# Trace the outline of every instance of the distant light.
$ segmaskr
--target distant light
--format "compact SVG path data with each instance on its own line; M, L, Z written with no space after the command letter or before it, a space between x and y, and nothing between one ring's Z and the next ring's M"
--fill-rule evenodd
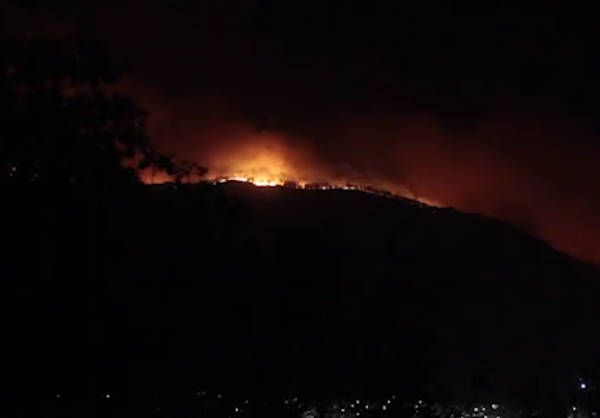
M387 410L387 406L385 405L383 405L382 408L382 410L385 410L383 411Z
M474 409L474 412L478 412L479 410L476 406Z
M499 405L494 403L494 404L491 405L492 409L497 410L499 407Z
M59 399L61 399L61 394L59 393L60 394L56 394L56 398Z
M588 387L587 386L585 382L581 382L580 385L580 389L584 390Z
M105 396L106 399L110 399L111 397L110 393L106 393Z
M575 411L577 410L576 406L572 406L572 410Z
M345 413L345 409L343 407L341 410L342 413Z
M360 416L360 412L358 412L357 411L356 416Z
M221 399L222 395L221 394L217 394L217 399Z
M238 413L239 412L239 408L237 407L235 407L234 410L234 412Z
M365 409L369 409L369 405L367 404L365 404Z
M360 404L360 400L356 400L356 404Z
M388 405L391 404L391 400L387 400L387 403Z

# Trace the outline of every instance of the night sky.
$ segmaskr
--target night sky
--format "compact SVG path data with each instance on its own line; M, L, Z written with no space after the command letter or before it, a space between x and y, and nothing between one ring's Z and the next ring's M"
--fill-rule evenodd
M31 0L25 8L9 3L2 6L6 31L15 37L33 33L55 36L74 33L100 40L126 70L117 88L135 97L149 112L149 134L159 150L206 165L212 177L243 172L312 181L343 181L376 185L441 205L488 215L512 222L576 257L598 263L600 259L600 177L600 144L598 96L600 92L597 18L590 10L571 9L571 2L548 1L538 7L526 8L519 2L503 2L496 8L482 2L391 2L267 1L197 2L174 0L170 1L86 2L55 1L50 7Z

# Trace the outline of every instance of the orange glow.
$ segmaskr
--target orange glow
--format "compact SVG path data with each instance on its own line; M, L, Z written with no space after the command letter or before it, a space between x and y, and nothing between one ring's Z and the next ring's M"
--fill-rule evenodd
M146 184L161 184L171 182L175 179L164 171L148 170L143 170L138 173L142 182Z
M271 178L264 176L260 176L255 178L251 177L241 176L232 176L230 177L222 177L218 179L212 179L213 182L224 183L224 182L233 181L245 182L250 183L258 187L270 187L281 186L286 182L279 179Z
M214 184L235 181L249 183L257 187L284 187L317 190L354 190L381 195L408 198L430 206L442 206L439 202L413 195L406 189L396 184L383 181L369 181L362 179L330 175L324 169L319 169L314 160L307 162L296 152L282 142L280 138L270 136L261 135L262 143L253 142L226 152L216 153L211 162L207 176L200 180L210 182ZM173 181L172 177L163 172L155 172L145 171L140 173L141 180L147 184L158 184Z
M252 135L247 143L217 152L212 155L208 164L209 170L207 180L231 180L248 182L258 186L266 187L281 186L287 181L299 182L305 180L303 176L312 177L317 175L313 170L307 170L302 161L301 156L280 138L272 134L261 133Z

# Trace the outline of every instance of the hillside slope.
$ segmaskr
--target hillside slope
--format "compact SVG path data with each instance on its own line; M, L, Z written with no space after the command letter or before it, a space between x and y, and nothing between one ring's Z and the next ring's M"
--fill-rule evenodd
M14 242L4 266L6 306L16 319L6 332L14 351L9 370L17 394L33 376L45 387L65 387L89 392L111 387L143 397L146 393L188 391L198 387L220 387L239 392L297 392L315 395L393 391L409 396L426 394L457 400L479 398L548 403L568 401L569 391L578 377L592 378L598 370L597 302L600 292L599 269L573 260L515 228L491 219L353 191L258 188L247 184L227 183L215 186L162 186L99 200L72 190L59 200L35 193L15 206L4 225Z

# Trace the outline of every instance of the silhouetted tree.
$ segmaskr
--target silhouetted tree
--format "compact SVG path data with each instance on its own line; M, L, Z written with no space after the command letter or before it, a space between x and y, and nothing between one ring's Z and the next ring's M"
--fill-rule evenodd
M136 168L164 170L179 181L192 170L202 173L201 168L194 165L176 166L170 158L156 151L149 142L145 127L147 114L129 98L110 92L107 87L117 79L116 67L103 48L94 42L77 39L42 39L33 37L25 40L5 40L1 75L2 95L0 106L0 182L7 183L96 184L134 182L139 181Z

